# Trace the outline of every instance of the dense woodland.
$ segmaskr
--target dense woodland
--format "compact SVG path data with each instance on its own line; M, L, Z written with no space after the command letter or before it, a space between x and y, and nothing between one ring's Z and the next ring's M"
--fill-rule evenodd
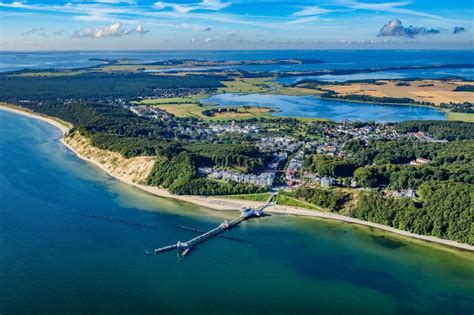
M253 143L246 142L241 143L202 143L190 144L186 146L186 149L200 157L199 166L221 167L223 168L228 167L237 168L244 173L254 173L262 170L265 166L272 158L269 154L258 151Z
M157 90L163 89L202 88L207 88L212 89L225 86L219 81L226 80L226 77L207 76L199 75L177 76L162 76L143 74L117 73L94 73L89 72L84 74L57 76L28 76L10 75L6 74L0 75L0 100L14 102L21 100L33 100L72 99L92 99L116 97L136 98L136 97L155 94Z
M332 156L322 155L315 154L309 159L305 161L305 165L309 171L317 173L321 176L340 177L347 177L352 176L356 168L356 164L349 159L343 159L336 157Z
M338 94L333 91L328 91L320 95L324 98L331 98L345 100L364 102L377 103L400 104L431 104L428 102L418 102L413 99L409 98L382 97L376 97L368 95L362 94L352 94L344 95Z
M197 169L199 163L204 157L196 153L191 153L179 145L167 145L157 149L158 159L153 168L147 183L149 185L158 186L167 189L171 192L180 195L184 194L197 195L224 195L237 194L256 193L265 191L267 189L251 185L239 183L233 183L210 180L203 178L198 178Z
M429 181L422 184L417 191L420 201L416 202L407 198L396 199L392 198L386 198L379 192L375 191L362 193L355 207L351 210L350 215L361 219L378 223L419 234L428 235L474 244L472 212L473 193L472 186L446 181Z
M302 186L293 191L287 195L310 203L323 208L328 209L332 211L338 211L342 210L345 204L351 199L351 195L347 193L342 192L338 190L325 189L317 188L310 188Z
M344 159L319 155L314 155L306 161L307 168L323 176L344 177L354 178L359 187L372 189L357 194L357 202L348 206L344 206L350 199L336 189L329 190L325 193L316 188L299 188L294 193L294 197L333 210L348 209L351 216L420 234L429 235L474 244L473 204L474 190L474 129L472 124L458 122L425 121L421 122L407 122L397 125L398 129L406 132L417 131L426 131L440 138L448 137L455 140L449 143L421 142L412 140L394 141L374 141L368 145L357 138L347 142L343 149L350 156ZM385 197L380 189L384 187L393 190L416 189L417 199ZM419 157L428 158L430 162L423 165L411 165L407 163Z
M461 85L457 86L454 90L454 91L465 92L474 92L474 85Z
M403 133L410 132L416 132L420 131L427 132L432 136L437 139L456 140L461 140L474 139L474 131L473 124L467 122L449 121L445 121L426 120L422 121L409 121L398 123L396 126L399 132Z

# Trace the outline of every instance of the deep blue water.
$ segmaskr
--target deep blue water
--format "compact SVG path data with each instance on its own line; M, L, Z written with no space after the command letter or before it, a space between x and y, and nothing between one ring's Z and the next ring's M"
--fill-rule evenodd
M113 59L126 58L137 59L147 62L183 58L218 60L248 60L286 58L313 59L323 60L327 62L323 64L252 66L240 66L235 68L248 70L263 71L295 71L329 69L350 69L381 68L398 66L417 65L474 63L474 57L472 51L400 50L287 50L267 50L263 51L147 51L125 52L45 52L41 53L19 52L0 52L0 71L20 70L26 68L42 69L47 68L72 68L95 65L99 63L87 61L91 58L106 58ZM460 71L445 70L447 75L455 74L469 78L474 78L472 69L464 69ZM438 71L426 71L426 75L437 75Z
M250 241L245 243L216 238L201 245L183 261L178 261L174 252L156 256L144 256L144 250L190 238L195 235L178 227L183 225L204 229L214 226L223 220L235 217L236 213L219 212L151 196L121 184L72 154L59 142L60 132L45 123L0 110L0 314L133 314L142 313L165 314L302 314L314 313L335 314L471 314L474 307L474 256L470 254L413 243L409 240L347 224L292 216L275 215L249 221L228 233L233 236ZM85 217L84 212L156 226L151 229Z
M344 101L320 99L313 96L294 96L278 95L256 94L242 94L226 93L214 95L200 102L206 105L215 104L226 106L254 106L269 107L278 110L274 115L279 116L326 118L336 121L349 120L371 121L382 122L397 122L409 120L446 120L445 113L436 109L432 108L416 106L405 106L357 103Z

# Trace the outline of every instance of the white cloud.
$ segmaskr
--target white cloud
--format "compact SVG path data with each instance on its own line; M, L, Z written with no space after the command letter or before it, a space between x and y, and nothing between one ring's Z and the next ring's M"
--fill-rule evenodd
M102 15L94 14L90 14L92 15L83 15L75 16L74 19L77 20L81 21L85 21L92 22L90 21L99 22L110 22L117 19L115 19Z
M130 0L95 0L96 3L113 4L119 4L123 3L130 4L136 4L136 1Z
M437 19L443 19L439 16L426 13L405 8L401 8L411 4L411 1L394 2L376 3L368 3L356 1L346 0L339 0L338 4L346 6L353 9L360 10L365 10L385 12L410 15L423 17Z
M135 34L139 34L142 35L148 33L148 31L143 29L141 25L137 25L136 29L127 29L123 28L121 23L118 22L108 26L92 28L83 28L82 30L74 32L71 37L78 38L97 38L117 37Z
M153 6L156 10L149 10L153 7L143 6L128 6L124 5L118 6L112 4L96 3L83 3L71 2L64 5L37 4L33 5L19 2L8 3L4 3L0 1L0 7L12 8L49 13L56 12L73 14L74 18L82 21L111 22L119 21L122 23L143 23L159 25L157 18L166 21L182 21L183 17L183 12L187 12L186 17L195 21L210 21L222 23L278 29L282 28L282 23L276 22L262 21L261 17L249 15L242 15L202 12L190 12L197 10L217 11L232 5L235 1L206 0L190 4L176 4L168 2L156 2ZM172 8L172 11L160 11L168 7Z
M285 23L286 24L290 25L295 24L301 24L313 22L318 20L319 18L316 16L309 16L302 18L293 20Z
M202 2L193 4L178 4L167 2L154 2L154 8L158 10L162 10L166 8L170 8L179 13L183 14L191 12L191 11L200 10L218 11L223 9L231 5L231 2L222 2L219 0L203 0Z
M318 15L333 12L330 10L326 9L316 6L310 6L312 7L308 7L304 8L300 11L293 13L293 16L299 17L301 16L305 16Z

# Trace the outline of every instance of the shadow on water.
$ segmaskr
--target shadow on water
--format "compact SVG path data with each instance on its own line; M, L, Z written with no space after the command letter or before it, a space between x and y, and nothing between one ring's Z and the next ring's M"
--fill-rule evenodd
M409 299L410 296L416 295L418 291L417 287L399 279L391 270L384 271L381 269L373 269L371 265L363 266L357 263L357 258L350 254L338 254L336 251L331 253L315 255L285 255L285 257L279 257L279 259L284 259L292 265L292 269L306 278L311 278L319 280L346 282L358 287L362 287L374 290L386 295L393 296L396 300L403 299Z
M407 246L403 243L402 242L387 238L388 237L382 236L371 235L371 237L377 244L382 246L386 248L392 249L396 249Z

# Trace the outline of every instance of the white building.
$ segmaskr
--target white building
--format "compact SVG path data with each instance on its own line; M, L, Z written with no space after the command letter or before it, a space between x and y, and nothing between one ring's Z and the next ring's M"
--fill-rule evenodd
M326 176L321 178L321 186L327 188L333 186L335 183L335 179L330 177L326 177Z

